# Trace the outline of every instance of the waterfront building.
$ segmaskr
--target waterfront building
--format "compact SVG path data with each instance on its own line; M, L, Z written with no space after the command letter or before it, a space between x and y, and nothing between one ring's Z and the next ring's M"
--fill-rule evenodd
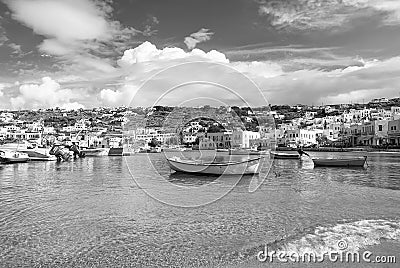
M260 139L260 133L258 132L249 131L241 130L234 130L232 134L232 142L231 140L232 147L249 148L254 147L252 146L257 146Z
M141 140L150 143L153 139L157 139L157 141L163 144L169 139L177 137L177 133L163 133L162 130L158 130L153 128L142 128L138 129L135 135L135 139L139 141Z
M206 137L204 137L200 140L199 145L199 149L202 150L213 150L217 149L216 143L211 139Z
M399 146L400 144L400 119L396 120L389 121L388 126L388 136L389 142L391 145L395 145Z
M223 148L228 149L226 148L231 148L232 144L232 131L223 131L225 132L207 133L206 134L206 138L213 141L215 144L216 148L220 148L219 149Z
M296 129L294 130L289 130L288 129L286 138L287 136L286 144L296 146L301 146L314 145L318 144L317 139L318 137L322 136L323 131L322 130L314 129L309 130L307 129Z

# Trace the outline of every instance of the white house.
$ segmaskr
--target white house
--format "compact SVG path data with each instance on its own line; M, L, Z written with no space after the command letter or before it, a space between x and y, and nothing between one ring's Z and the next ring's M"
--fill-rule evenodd
M256 141L260 139L260 133L258 132L239 130L234 130L232 134L232 147L249 148L259 143Z

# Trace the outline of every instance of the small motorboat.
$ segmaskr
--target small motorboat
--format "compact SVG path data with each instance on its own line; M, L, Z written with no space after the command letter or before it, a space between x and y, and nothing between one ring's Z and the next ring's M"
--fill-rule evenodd
M276 152L271 151L270 154L271 157L275 159L300 159L300 154L296 153L277 152L275 151Z
M42 148L37 148L33 149L29 149L23 150L18 151L27 154L29 157L30 161L56 161L57 159L57 157L53 155L50 154L50 149Z
M202 174L223 175L227 174L232 175L259 174L259 168L260 158L249 159L242 161L232 161L220 162L210 161L194 160L182 159L178 157L174 157L170 158L166 158L171 169L179 172L194 173Z
M314 166L333 167L363 167L365 164L367 159L367 155L363 157L342 158L313 158L312 160L314 164Z
M1 150L0 153L0 162L8 164L15 163L24 163L30 160L28 154L23 153L15 151L7 150Z

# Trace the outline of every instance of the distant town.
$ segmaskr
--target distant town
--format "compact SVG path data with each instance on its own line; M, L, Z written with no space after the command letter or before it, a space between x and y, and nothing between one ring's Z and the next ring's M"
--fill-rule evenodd
M372 100L365 104L344 104L315 106L311 105L272 105L254 108L244 107L212 107L208 106L196 107L172 107L158 106L150 108L135 108L129 107L82 109L76 110L49 109L6 111L0 111L0 143L23 142L45 147L58 143L65 144L75 143L82 148L107 148L124 147L124 151L135 152L152 148L168 149L174 148L211 149L224 149L235 148L258 149L271 146L294 148L319 148L323 147L346 148L357 147L383 149L400 149L400 98L389 99L382 98Z

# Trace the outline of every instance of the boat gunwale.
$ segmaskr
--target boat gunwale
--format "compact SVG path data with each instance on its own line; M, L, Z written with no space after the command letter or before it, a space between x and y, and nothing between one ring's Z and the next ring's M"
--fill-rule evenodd
M250 159L245 161L239 162L221 163L213 163L213 162L206 164L208 163L199 163L191 162L193 163L184 162L167 158L167 161L169 161L177 163L190 165L197 166L226 166L237 165L257 161L261 159L261 157L257 157L259 158Z
M323 160L332 161L330 160L337 161L349 161L366 160L367 158L367 156L362 156L364 157L356 157L350 158L352 157L346 158L311 158L314 162L314 160L319 161L325 161Z

